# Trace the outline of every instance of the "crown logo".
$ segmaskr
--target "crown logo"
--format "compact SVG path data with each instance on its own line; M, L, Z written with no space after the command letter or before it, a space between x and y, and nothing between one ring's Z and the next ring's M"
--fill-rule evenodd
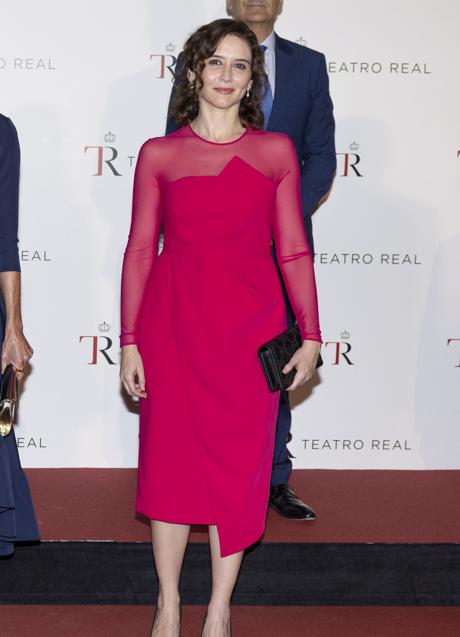
M104 135L104 140L109 143L113 143L116 139L116 136L110 131Z
M340 335L343 340L348 340L350 337L350 333L345 329Z
M177 47L172 43L171 42L167 44L165 48L168 53L173 53Z
M349 149L353 151L355 151L359 149L359 144L355 141L349 145Z
M108 332L109 332L111 328L110 324L109 324L104 321L104 322L98 325L98 328L101 333Z
M297 42L297 43L303 46L305 46L307 45L307 41L301 37L295 41Z

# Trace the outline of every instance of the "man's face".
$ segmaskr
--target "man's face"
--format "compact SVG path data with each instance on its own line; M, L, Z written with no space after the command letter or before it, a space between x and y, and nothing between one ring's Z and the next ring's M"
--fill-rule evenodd
M283 0L227 0L227 12L235 19L241 20L246 23L274 23L277 17L282 11Z

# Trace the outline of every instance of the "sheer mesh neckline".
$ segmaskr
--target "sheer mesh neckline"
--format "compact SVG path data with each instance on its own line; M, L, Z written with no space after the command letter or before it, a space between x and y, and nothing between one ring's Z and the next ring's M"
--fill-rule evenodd
M240 136L233 140L225 142L215 142L207 139L203 137L193 130L192 126L189 123L187 126L193 135L204 142L215 145L223 146L225 145L229 145L237 142L243 138L244 138L247 133L249 129L248 125Z
M307 241L302 214L299 165L295 146L288 136L282 133L258 130L248 126L242 135L229 142L212 142L201 137L188 125L166 136L147 140L139 151L134 178L132 220L124 260L122 280L122 346L136 343L138 322L145 291L150 284L150 276L158 257L158 237L163 227L165 242L204 258L208 249L210 268L216 261L223 266L229 256L247 255L247 262L241 256L241 266L253 267L252 255L269 254L271 242L275 244L276 256L291 304L297 319L303 340L321 340L312 254Z

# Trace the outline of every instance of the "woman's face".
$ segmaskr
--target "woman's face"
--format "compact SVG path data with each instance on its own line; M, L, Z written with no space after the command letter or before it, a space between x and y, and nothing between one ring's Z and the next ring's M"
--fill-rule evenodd
M251 50L247 42L235 35L227 35L220 42L213 55L207 59L201 76L203 84L200 94L200 98L217 108L224 109L229 108L236 104L245 96L246 90L252 86Z

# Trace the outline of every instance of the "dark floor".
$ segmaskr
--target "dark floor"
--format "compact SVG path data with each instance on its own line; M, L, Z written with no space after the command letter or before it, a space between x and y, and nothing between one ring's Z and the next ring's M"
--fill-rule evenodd
M245 555L233 598L236 605L374 606L460 606L460 545L434 544L350 544L274 543L262 542ZM0 604L113 604L122 605L149 604L156 594L157 586L150 545L145 543L81 542L44 542L39 546L17 547L15 558L0 561ZM180 590L183 603L189 605L204 605L209 601L211 578L209 547L207 543L194 543L187 548L182 573Z

